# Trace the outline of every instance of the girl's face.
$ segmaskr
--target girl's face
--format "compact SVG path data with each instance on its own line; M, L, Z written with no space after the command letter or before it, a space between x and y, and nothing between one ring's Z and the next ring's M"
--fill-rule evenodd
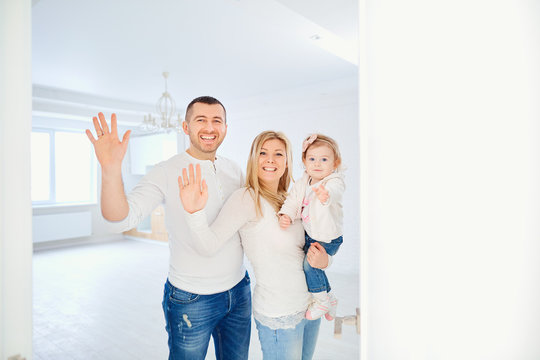
M258 164L258 177L261 182L265 183L265 185L277 191L280 179L283 175L287 167L286 154L286 146L280 139L271 139L264 142L259 153Z
M336 168L334 152L329 146L325 145L319 145L317 146L310 146L307 151L305 156L304 165L308 174L312 179L312 183L318 182L324 178L332 173Z

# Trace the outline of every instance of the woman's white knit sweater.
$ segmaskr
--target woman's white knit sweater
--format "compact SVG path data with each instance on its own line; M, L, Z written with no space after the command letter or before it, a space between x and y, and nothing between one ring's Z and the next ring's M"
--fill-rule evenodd
M235 232L239 231L244 251L253 268L255 277L255 286L253 296L253 310L255 318L265 325L274 328L286 328L293 327L302 320L310 300L310 294L308 293L303 268L304 250L304 230L300 223L293 224L286 231L280 228L275 210L265 199L261 198L262 217L256 217L255 203L249 191L244 187L234 192L228 199L213 224L209 227L204 210L191 214L185 213L187 222L194 236L198 238L199 251L204 251L210 254L214 253L230 239Z

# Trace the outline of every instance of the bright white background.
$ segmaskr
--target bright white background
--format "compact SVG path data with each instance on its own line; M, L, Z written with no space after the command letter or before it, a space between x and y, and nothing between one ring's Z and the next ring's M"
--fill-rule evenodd
M360 105L361 173L363 359L539 359L539 239L538 217L539 108L539 4L536 0L401 1L361 1L362 15L361 24L365 26L361 67ZM28 289L31 279L29 140L30 130L30 72L29 3L21 7L25 14L8 29L1 28L2 40L12 39L24 48L20 60L1 66L6 96L1 119L20 118L21 122L1 121L4 140L2 144L2 208L2 251L10 255L2 258L2 271L19 275L15 278L2 278L2 326L0 332L4 354L31 354L31 295ZM23 99L21 107L10 104L11 99ZM6 152L14 149L18 155L14 161ZM25 239L29 241L7 242L3 239ZM5 49L18 50L11 41Z
M361 1L362 42L360 71L361 199L361 281L363 324L361 349L363 360L508 359L540 359L540 317L540 241L539 169L540 117L540 2L534 1L499 0L411 1Z

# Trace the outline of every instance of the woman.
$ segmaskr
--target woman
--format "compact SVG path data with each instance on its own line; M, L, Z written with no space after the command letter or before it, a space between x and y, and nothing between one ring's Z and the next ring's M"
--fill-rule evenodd
M256 282L253 297L253 312L258 332L264 359L311 359L314 351L321 319L307 320L304 316L310 302L310 298L303 271L303 259L304 231L301 223L297 222L285 230L280 229L277 214L285 199L292 175L291 165L292 161L291 146L285 135L279 132L265 131L257 136L253 142L248 161L246 187L238 190L230 196L214 223L209 228L203 208L208 196L206 184L201 178L199 166L194 173L192 164L188 172L183 168L183 176L179 177L180 196L185 210L188 224L193 233L199 238L198 251L209 254L218 250L237 230L240 234L244 251L253 266ZM313 267L324 268L328 263L328 256L321 246L314 246L308 252L308 260Z

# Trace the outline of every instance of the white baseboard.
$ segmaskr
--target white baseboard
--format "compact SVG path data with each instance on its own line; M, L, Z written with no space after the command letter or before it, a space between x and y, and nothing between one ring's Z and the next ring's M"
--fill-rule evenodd
M156 240L137 237L129 235L124 235L125 240L126 239L143 242L155 245L164 246L169 246L168 242Z
M47 250L60 248L73 246L88 245L112 242L125 240L125 237L121 234L110 234L108 235L92 236L88 236L75 238L56 240L37 242L33 244L33 250L34 252Z

